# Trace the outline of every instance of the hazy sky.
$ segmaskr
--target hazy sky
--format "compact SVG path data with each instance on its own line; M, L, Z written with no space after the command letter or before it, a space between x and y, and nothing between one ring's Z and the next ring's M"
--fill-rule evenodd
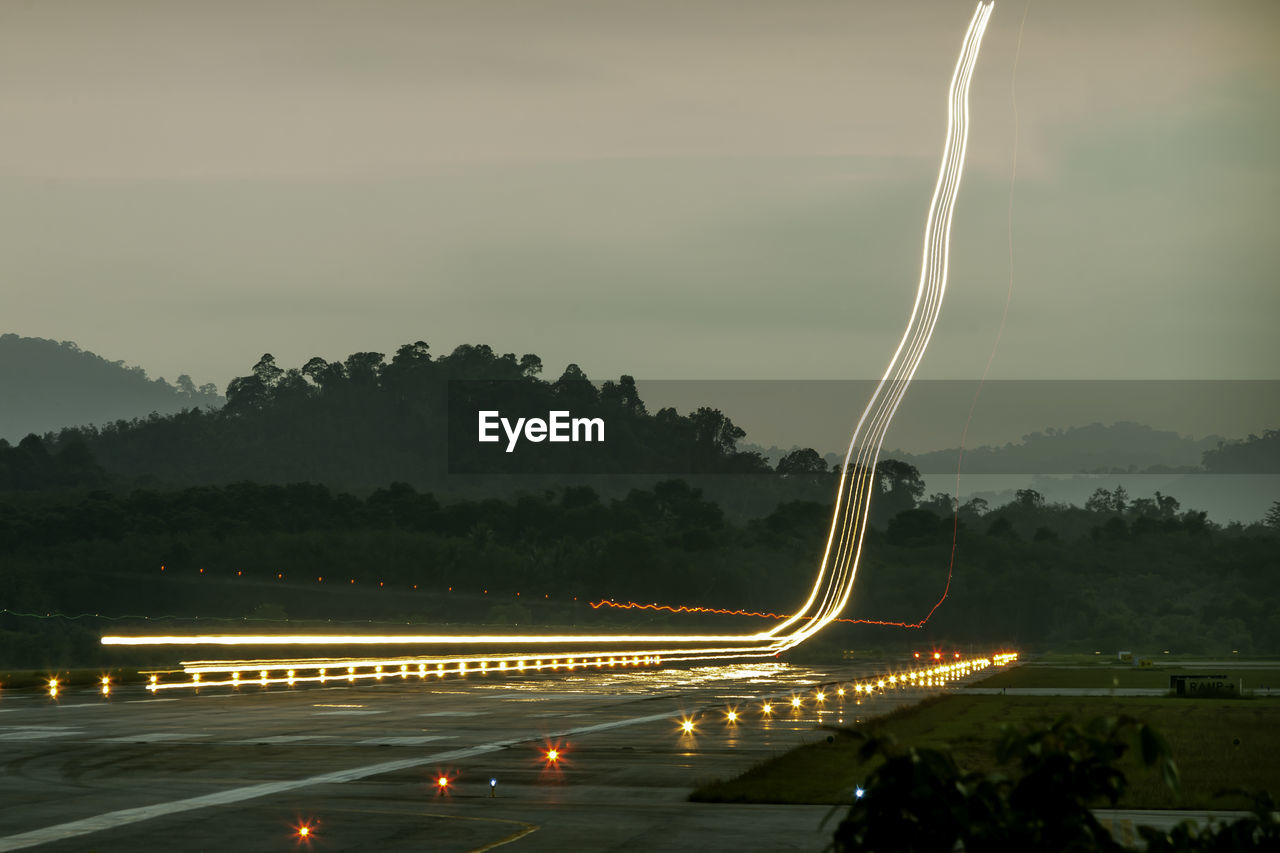
M542 355L551 373L576 360L595 378L854 378L880 375L905 324L917 281L921 232L942 146L946 87L973 4L966 2L482 0L391 2L73 2L0 2L0 331L67 340L172 379L181 371L222 386L268 350L287 366L425 339L440 354L465 341ZM1019 137L1012 227L1016 260L1012 304L991 375L1006 378L1277 378L1280 363L1276 140L1280 135L1280 3L1031 1L1016 78ZM1024 0L999 0L974 77L969 160L953 229L952 280L922 377L964 378L980 374L996 336L1008 286L1007 205L1013 150L1012 67Z

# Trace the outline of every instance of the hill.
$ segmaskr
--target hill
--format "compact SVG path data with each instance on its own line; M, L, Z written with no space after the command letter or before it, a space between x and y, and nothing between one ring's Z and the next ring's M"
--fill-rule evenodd
M175 386L161 379L150 379L142 368L127 366L121 361L110 361L69 341L60 342L11 334L0 335L0 431L0 437L14 444L30 433L41 434L72 425L102 423L145 416L150 413L171 414L186 408L222 405L223 400L212 383L196 387L188 375L179 376Z
M252 481L282 483L305 481L358 490L398 481L434 488L451 474L478 474L520 478L535 475L559 479L623 473L638 475L772 473L762 458L735 448L744 433L719 411L703 406L685 416L668 407L650 414L628 376L596 386L572 363L557 380L541 380L542 361L535 355L496 354L488 345L464 345L437 359L422 341L400 347L389 362L382 353L361 352L331 363L315 357L300 367L281 367L266 353L249 373L228 383L226 404L218 410L195 410L62 430L47 448L53 453L81 441L107 472L126 477L153 477L165 483L185 485ZM526 433L521 443L495 428L491 440L477 439L477 414L499 410L504 418L533 420L564 412L602 423L599 441L572 444L554 435Z
M964 451L964 472L971 474L1054 474L1185 473L1200 472L1206 453L1223 446L1222 437L1213 436L1197 439L1131 422L1117 422L1110 425L1098 423L1063 430L1051 428L1023 436L1022 441L997 447L987 446L968 448ZM959 455L957 447L916 454L895 450L885 454L913 465L923 472L938 473L955 472Z

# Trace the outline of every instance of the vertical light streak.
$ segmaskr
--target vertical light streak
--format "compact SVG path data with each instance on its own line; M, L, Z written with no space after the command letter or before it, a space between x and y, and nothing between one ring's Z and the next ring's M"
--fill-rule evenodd
M852 435L843 464L832 521L819 570L808 599L800 609L771 630L754 634L644 635L619 634L362 636L356 635L210 635L147 637L103 636L103 645L219 645L226 646L419 644L442 645L496 645L530 647L585 644L601 647L583 654L581 648L560 652L544 649L554 666L559 657L621 655L624 663L657 662L662 656L671 661L771 655L799 644L836 619L851 595L867 524L878 456L887 430L924 355L938 319L948 277L951 224L967 148L969 85L994 2L979 2L963 40L948 92L947 125L941 165L926 219L922 255L922 269L908 325ZM449 657L459 674L467 672L467 662L509 660L522 670L525 661L517 656L474 655ZM230 670L243 662L201 662L194 668L206 672ZM261 662L268 669L284 668L290 661ZM264 686L272 681L264 671L259 682ZM339 663L313 659L312 666ZM355 681L354 667L348 667L348 680ZM240 684L238 673L232 672L232 684Z
M788 648L804 640L830 622L846 604L852 588L867 522L875 466L887 427L919 365L938 318L949 269L950 228L967 146L969 85L981 43L994 3L981 3L971 19L949 89L947 131L939 174L926 221L920 282L908 326L880 382L857 424L846 453L832 524L817 581L807 602L790 618L768 633L778 636L807 618L810 624L790 633L784 646ZM854 479L845 496L852 461Z

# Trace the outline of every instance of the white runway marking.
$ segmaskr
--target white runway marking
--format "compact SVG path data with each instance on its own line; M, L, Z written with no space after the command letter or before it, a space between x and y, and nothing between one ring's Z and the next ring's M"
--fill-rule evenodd
M489 712L481 711L460 711L445 711L431 712L420 714L420 716L427 717L468 717L484 715Z
M57 705L56 707L61 710L76 708L95 707L101 708L110 706L102 702L91 702L89 703L80 703L69 705Z
M83 730L64 726L50 726L34 725L32 726L8 726L0 727L0 740L29 740L82 734Z
M326 711L314 711L312 715L323 716L354 716L373 715L385 713L385 711L379 710L328 710Z
M400 736L374 737L356 741L360 745L411 746L420 745L432 741L446 739L456 739L456 736L448 735L428 735L424 736Z
M0 853L68 839L161 817L203 808L230 804L317 785L345 783L383 774L430 764L460 760L496 751L521 743L541 738L521 737L438 753L429 756L391 761L317 775L301 779L270 782L230 789L225 791L163 803L114 811L91 817L0 838ZM555 738L670 719L672 715L668 712L561 731L549 735Z
M327 739L327 736L321 735L278 735L263 737L235 740L228 742L234 744L281 744L312 740L322 740Z
M176 698L146 698L148 699L126 700L126 703L150 703L173 702L180 700Z
M211 736L207 733L189 733L157 732L155 733L142 733L125 736L98 739L96 743L156 743L206 738Z

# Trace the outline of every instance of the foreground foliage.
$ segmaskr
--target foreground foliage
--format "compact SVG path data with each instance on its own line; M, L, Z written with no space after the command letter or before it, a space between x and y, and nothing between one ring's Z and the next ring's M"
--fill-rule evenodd
M867 736L859 755L863 761L879 761L835 831L832 847L837 851L875 851L885 853L967 850L1117 851L1130 849L1117 842L1092 809L1117 805L1129 782L1116 764L1134 747L1144 766L1157 769L1170 789L1179 786L1179 774L1165 739L1151 727L1131 717L1096 718L1080 726L1065 716L1050 726L1024 731L1006 728L996 749L996 760L1007 769L991 772L962 771L948 749L901 747L890 736ZM1267 794L1256 795L1254 815L1232 823L1201 829L1184 823L1167 834L1146 827L1139 830L1149 851L1275 850L1280 842L1280 829L1271 812L1275 805Z

